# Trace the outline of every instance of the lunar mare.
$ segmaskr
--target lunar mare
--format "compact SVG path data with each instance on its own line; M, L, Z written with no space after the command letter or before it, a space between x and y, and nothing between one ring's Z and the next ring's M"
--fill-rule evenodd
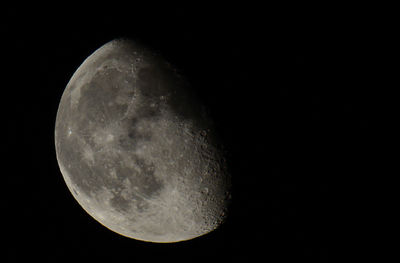
M101 47L86 59L73 75L62 96L57 113L55 132L56 153L60 169L68 188L79 203L91 216L106 227L122 235L140 240L154 242L176 242L191 239L207 233L215 229L224 221L230 196L230 176L228 172L222 148L218 140L211 120L207 116L204 109L191 92L188 83L162 58L130 40L114 40Z

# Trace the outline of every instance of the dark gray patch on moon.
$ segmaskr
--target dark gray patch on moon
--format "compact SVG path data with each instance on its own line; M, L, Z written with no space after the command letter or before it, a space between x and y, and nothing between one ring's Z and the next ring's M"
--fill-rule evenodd
M78 69L68 84L61 99L56 119L55 138L57 157L62 174L71 192L84 209L98 221L113 231L135 239L156 242L175 242L194 238L209 232L218 227L225 218L230 188L230 180L222 150L215 135L215 131L211 121L205 114L201 106L190 91L188 84L169 64L137 44L126 40L117 40L106 44L89 57Z

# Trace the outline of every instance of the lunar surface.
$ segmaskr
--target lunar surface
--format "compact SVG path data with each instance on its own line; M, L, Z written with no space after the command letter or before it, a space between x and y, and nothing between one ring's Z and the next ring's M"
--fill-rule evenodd
M196 99L187 81L167 62L159 55L130 40L121 39L110 42L101 47L86 59L73 75L62 96L57 113L55 129L55 139L57 159L63 177L71 193L87 213L107 228L122 235L139 240L154 242L176 242L191 239L205 234L217 228L225 220L230 196L230 178L221 145L217 138L215 129L203 106Z

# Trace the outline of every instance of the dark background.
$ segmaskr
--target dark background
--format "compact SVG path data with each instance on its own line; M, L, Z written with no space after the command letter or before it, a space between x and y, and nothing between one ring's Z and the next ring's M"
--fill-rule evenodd
M99 4L99 6L10 6L5 8L1 17L1 33L4 45L2 57L6 68L2 90L3 122L6 134L2 149L7 157L5 164L10 168L5 175L5 205L9 221L4 229L8 262L23 262L27 259L39 259L43 262L76 261L106 262L182 259L189 262L221 260L288 262L331 262L334 255L343 251L350 236L340 236L341 227L350 225L351 205L338 206L343 203L357 166L363 164L373 102L371 85L375 77L367 70L372 62L370 56L366 55L368 36L365 32L374 26L360 15L360 9L313 6L207 6L128 5L119 7ZM197 93L208 107L217 124L228 151L234 186L231 212L228 221L216 231L190 241L172 244L145 243L117 235L100 225L81 208L69 192L58 168L54 146L54 127L57 108L63 91L72 75L85 58L102 45L117 37L129 37L140 41L161 53L188 77Z

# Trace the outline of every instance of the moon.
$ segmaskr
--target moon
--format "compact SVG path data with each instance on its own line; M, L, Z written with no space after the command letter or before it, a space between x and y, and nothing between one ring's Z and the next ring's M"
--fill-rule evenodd
M55 143L57 160L63 177L70 192L86 212L105 227L121 235L138 240L163 243L184 241L201 236L218 228L226 220L228 207L231 197L231 180L223 148L212 120L206 113L205 107L196 98L187 80L169 63L160 55L131 40L125 39L116 39L102 46L86 59L73 75L63 93L57 113L55 127Z

